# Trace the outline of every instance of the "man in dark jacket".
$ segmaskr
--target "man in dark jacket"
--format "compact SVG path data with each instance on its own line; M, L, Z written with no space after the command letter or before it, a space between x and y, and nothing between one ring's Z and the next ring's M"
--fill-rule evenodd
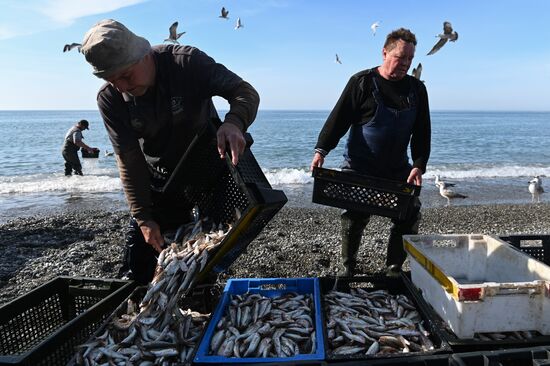
M218 150L220 157L225 156L226 149L231 155L233 164L237 164L246 144L243 134L255 118L260 98L251 85L198 49L190 46L166 45L151 47L147 40L134 34L119 22L112 20L102 20L90 29L85 36L81 51L92 66L94 75L108 81L98 92L98 105L115 152L122 184L129 204L132 217L127 238L126 262L132 272L132 277L139 282L146 283L152 278L155 265L155 254L163 249L164 241L162 234L166 229L173 229L189 220L189 213L183 211L175 200L168 199L157 192L162 188L197 132L213 119L219 119L210 97L221 96L229 102L230 108L217 132Z
M77 124L70 128L65 135L64 142L62 149L62 155L65 161L65 176L71 176L73 171L77 175L83 175L82 171L82 167L77 153L81 147L91 153L97 149L86 145L83 141L82 131L90 128L88 120L80 120Z
M352 76L326 122L320 133L311 165L311 169L322 166L326 155L335 147L348 130L350 131L345 149L343 169L381 178L396 180L421 185L430 153L431 135L431 126L427 93L424 84L417 79L407 75L415 52L416 38L408 29L401 28L390 33L387 37L382 51L383 61L381 66L362 71ZM339 274L349 276L354 274L356 266L356 259L363 231L370 219L370 215L349 210L342 213L342 253L343 267ZM406 257L402 244L402 234L417 234L420 217L420 201L416 198L412 214L408 220L394 220L389 239L386 263L388 271L392 274L399 272ZM407 153L410 142L412 166Z

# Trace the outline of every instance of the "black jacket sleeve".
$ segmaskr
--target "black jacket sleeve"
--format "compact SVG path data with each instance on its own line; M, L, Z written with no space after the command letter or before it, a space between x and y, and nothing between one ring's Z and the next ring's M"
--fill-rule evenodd
M352 124L358 122L359 116L357 109L357 98L359 90L358 83L358 78L354 75L349 80L334 108L333 108L322 129L319 135L317 143L315 147L329 152L337 146L339 141L346 133Z

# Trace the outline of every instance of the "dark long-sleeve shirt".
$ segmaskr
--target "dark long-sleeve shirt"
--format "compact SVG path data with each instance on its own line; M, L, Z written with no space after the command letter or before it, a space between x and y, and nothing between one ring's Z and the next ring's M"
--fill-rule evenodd
M338 101L326 121L319 135L316 148L329 152L337 146L339 141L346 133L352 124L358 124L365 123L372 119L375 114L377 105L372 93L373 88L372 73L374 74L384 102L389 107L398 110L402 110L408 107L406 100L412 85L417 91L417 115L412 131L410 144L413 167L420 168L424 173L430 155L431 137L431 125L427 92L423 83L417 79L408 75L398 81L385 80L378 72L376 67L372 69L361 71L350 78Z
M140 222L152 219L151 170L144 155L161 158L165 156L164 152L171 141L181 145L180 152L185 150L185 146L197 130L197 125L204 122L204 113L216 114L215 110L207 112L214 107L210 98L217 95L224 98L231 104L223 122L234 124L244 132L255 119L259 103L259 96L251 85L195 47L165 45L154 47L152 53L156 68L156 77L155 86L151 87L144 96L132 98L119 93L112 85L106 83L98 93L98 106L116 154L121 180L132 215ZM175 139L172 123L175 119L186 126ZM138 118L129 110L129 104L138 111ZM173 156L170 163L179 161L180 156Z

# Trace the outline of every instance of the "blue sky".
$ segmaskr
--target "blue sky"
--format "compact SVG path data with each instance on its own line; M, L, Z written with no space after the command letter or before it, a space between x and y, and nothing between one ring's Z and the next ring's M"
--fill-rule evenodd
M387 32L402 26L410 29L417 35L418 43L414 64L423 63L422 77L427 86L432 110L550 110L550 29L550 0L492 1L470 0L453 2L400 0L388 1L347 0L329 1L285 0L85 0L0 0L0 67L2 78L0 86L0 110L15 109L96 109L95 94L103 82L91 74L91 68L78 52L62 53L64 43L80 42L88 28L105 17L119 20L136 33L149 39L152 44L162 43L172 22L179 21L179 30L187 32L179 41L198 47L251 83L260 92L262 109L332 109L350 75L381 63L381 49ZM457 42L446 44L436 55L426 56L442 29L442 21L450 21L459 35ZM222 5L228 9L230 20L218 19ZM371 34L370 25L377 20L381 22L376 35ZM244 29L233 30L237 17L241 18ZM335 53L339 54L343 64L335 64ZM219 108L227 107L221 100L215 100Z

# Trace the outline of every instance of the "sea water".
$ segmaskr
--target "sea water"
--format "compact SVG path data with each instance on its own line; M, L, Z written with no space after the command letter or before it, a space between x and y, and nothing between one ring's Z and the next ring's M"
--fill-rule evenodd
M104 155L112 148L99 113L95 111L0 111L0 222L14 217L76 209L127 209L114 157ZM550 176L550 112L502 112L432 111L432 150L421 194L423 207L438 207L446 204L434 184L435 175L456 183L455 190L469 197L465 199L452 201L454 205L491 204L528 204L532 200L527 188L529 179L536 175ZM282 189L289 198L288 206L320 207L310 202L313 183L309 169L318 135L330 111L260 111L249 131L254 139L251 149L274 189ZM61 148L66 131L80 119L88 119L91 128L83 132L85 144L101 149L99 159L82 159L84 176L65 177ZM339 168L347 136L343 136L337 148L328 155L324 167Z

